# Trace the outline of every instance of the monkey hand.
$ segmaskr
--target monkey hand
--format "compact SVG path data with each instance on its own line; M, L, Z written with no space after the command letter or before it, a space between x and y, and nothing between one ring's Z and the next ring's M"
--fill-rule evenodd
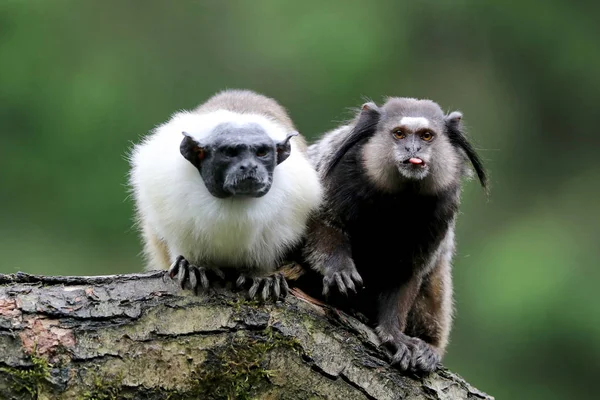
M348 259L346 263L341 263L334 267L330 267L325 270L323 281L323 288L322 295L328 295L331 286L336 285L339 292L346 295L348 290L349 289L356 293L356 287L362 287L363 283L362 278L358 272L352 260Z
M223 280L225 276L221 270L217 268L209 268L202 266L190 264L183 256L179 255L169 269L168 274L171 279L177 279L182 289L188 288L193 290L197 295L201 287L204 291L209 288L210 284L207 276L207 272L211 271Z
M284 298L287 296L289 289L287 282L283 274L278 272L271 275L262 277L251 277L252 281L252 284L248 292L249 299L254 299L257 295L263 302L270 298L276 301L280 298ZM241 273L236 282L236 287L241 288L246 282L247 276Z
M381 326L377 326L376 331L382 342L382 345L392 349L393 353L391 364L403 371L410 371L418 373L427 373L433 371L442 359L433 346L418 338L409 336L401 332L391 332Z

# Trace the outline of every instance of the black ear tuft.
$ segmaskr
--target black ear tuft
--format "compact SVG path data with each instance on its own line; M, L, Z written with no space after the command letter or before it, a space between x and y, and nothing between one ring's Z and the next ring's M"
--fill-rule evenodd
M488 183L487 174L481 160L473 147L469 142L463 133L461 124L462 118L462 114L456 110L445 117L445 123L449 139L453 145L463 150L469 159L475 170L479 180L486 193L488 190Z
M198 142L195 141L190 135L185 132L182 132L184 138L180 145L180 151L184 158L185 158L191 163L198 168L200 167L200 164L204 156L204 149L201 148Z
M354 127L333 155L328 165L324 165L325 171L325 176L329 175L340 161L350 149L363 140L371 137L376 132L376 128L381 116L381 112L375 103L371 102L362 105L358 119Z
M291 146L290 139L295 136L299 135L299 133L294 131L288 134L284 140L276 144L276 150L277 166L284 161L290 156L291 152Z

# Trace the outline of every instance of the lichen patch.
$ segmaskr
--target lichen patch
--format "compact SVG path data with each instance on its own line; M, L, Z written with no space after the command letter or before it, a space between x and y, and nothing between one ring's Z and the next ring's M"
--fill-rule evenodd
M21 323L21 319L22 311L18 308L16 300L12 299L0 299L0 318L9 321L8 324L0 322L0 326L7 328L11 325L14 329Z
M58 326L58 321L37 316L33 316L25 319L25 327L19 334L24 349L28 354L32 354L53 356L57 353L59 348L73 348L76 342L73 332L69 329L62 328Z

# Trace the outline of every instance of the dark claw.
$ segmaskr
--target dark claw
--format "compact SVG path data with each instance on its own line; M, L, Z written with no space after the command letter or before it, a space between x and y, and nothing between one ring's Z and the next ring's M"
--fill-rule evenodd
M246 278L245 275L241 274L240 275L236 281L236 287L241 288L244 284L246 282Z
M189 264L187 260L183 259L180 263L181 272L179 280L180 285L182 289L185 289L185 285L189 278Z
M213 268L213 272L221 279L225 279L225 274L221 269L217 268Z
M341 274L345 283L346 287L356 293L356 288L351 278L347 273L344 272Z
M363 286L363 282L362 278L358 272L357 271L353 271L351 274L352 279L359 285L362 287Z
M276 274L273 280L273 291L274 299L277 300L280 296L281 292L280 281L282 278L285 279L280 274L277 275Z
M195 294L198 294L198 282L200 278L198 269L194 266L190 264L189 270L190 268L191 272L189 276L189 284L191 289L193 290Z
M392 359L392 364L395 364L399 366L401 370L408 370L412 357L412 353L407 346L401 343L398 343L398 350L394 355Z
M272 282L272 278L268 277L263 279L263 288L261 294L261 299L265 302L268 297L269 299L271 287Z
M339 291L343 294L347 294L347 290L342 278L340 274L338 273L334 273L334 277Z
M282 297L286 298L289 292L289 287L287 281L283 275L284 274L281 274L279 275L280 279L280 283L282 295Z
M178 256L174 262L170 267L168 273L169 271L169 276L172 280L179 272L180 268L180 262L185 259L184 258L183 256Z
M322 295L328 295L329 291L329 288L331 284L331 281L329 277L325 276L323 279L323 286Z
M204 267L191 264L182 256L178 256L175 261L170 267L168 272L171 279L177 279L182 289L186 289L186 285L197 294L200 285L204 289L208 289L210 285L206 272L206 268Z
M254 298L259 288L260 284L262 280L259 278L253 278L253 283L248 293L249 297L252 299Z
M208 289L209 287L209 281L206 275L206 269L202 267L196 267L196 270L199 272L200 276L200 281L204 289Z

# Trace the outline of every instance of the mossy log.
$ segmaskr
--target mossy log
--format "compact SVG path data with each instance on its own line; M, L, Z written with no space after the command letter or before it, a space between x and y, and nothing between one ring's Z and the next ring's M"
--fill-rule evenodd
M372 330L346 314L309 302L298 292L277 303L261 303L245 300L243 294L217 288L199 296L182 290L161 271L141 274L87 277L35 276L21 273L0 276L0 399L344 399L493 399L443 367L424 377L403 374L388 365L389 354L380 348Z

